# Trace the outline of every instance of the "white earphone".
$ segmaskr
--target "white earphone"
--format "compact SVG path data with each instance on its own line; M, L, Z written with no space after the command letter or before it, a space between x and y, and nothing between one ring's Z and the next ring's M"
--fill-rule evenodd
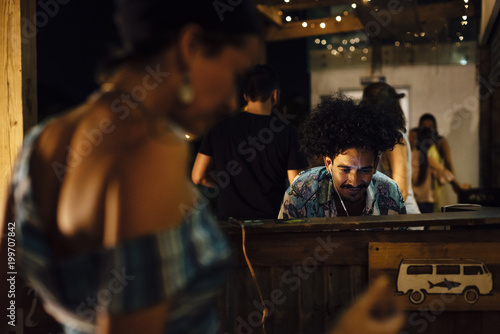
M349 217L349 214L344 203L340 194L337 189L334 181L333 180L332 164L330 164L329 167L329 171L332 177L332 182L335 190L341 202L343 208L346 213L347 217Z

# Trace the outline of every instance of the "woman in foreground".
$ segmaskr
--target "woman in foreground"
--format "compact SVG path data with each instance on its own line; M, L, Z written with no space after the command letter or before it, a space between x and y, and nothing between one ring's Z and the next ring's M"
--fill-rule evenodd
M15 222L19 269L41 295L46 311L62 325L67 333L214 333L218 331L215 297L230 268L230 253L227 243L207 209L207 204L194 189L187 176L189 151L183 135L201 135L221 117L236 109L236 82L252 63L257 52L259 27L253 10L247 1L234 2L230 10L215 7L211 1L141 1L117 0L117 25L123 41L122 54L112 62L101 89L77 108L38 126L27 135L13 176L6 216L2 228L5 236L9 222ZM2 238L2 264L6 263L6 244ZM3 285L2 299L6 304L7 286Z

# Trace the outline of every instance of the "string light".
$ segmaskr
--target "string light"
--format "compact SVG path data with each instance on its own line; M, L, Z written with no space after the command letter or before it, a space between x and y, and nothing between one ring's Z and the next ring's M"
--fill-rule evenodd
M336 49L340 52L344 52L342 51L344 50L342 46L340 46Z
M399 41L395 41L395 46L398 47L400 46L400 42Z
M462 18L464 21L467 20L467 16L465 15L463 16L462 17Z
M336 16L336 21L339 22L342 20L341 16Z
M286 16L286 21L289 22L292 20L291 16Z
M344 11L343 14L345 16L347 16L349 14L348 11Z
M322 41L318 38L316 38L315 41L316 44L320 44L321 42Z
M355 39L350 39L350 43L353 44L355 43Z
M327 43L327 42L324 38L321 42L322 45L326 45Z
M459 36L459 40L462 41L463 41L464 37L463 36Z
M349 50L352 52L356 51L355 50L355 47L354 46L350 46Z
M351 6L354 10L357 6L356 3L352 3Z
M345 38L342 42L343 45L347 45L348 42Z
M185 133L185 138L188 139L190 139L190 135L186 134Z
M366 60L367 62L367 57L366 56L362 56L361 59L361 61L365 62Z
M369 52L368 48L364 48L363 51L363 53L367 54Z
M281 16L283 15L283 11L279 10L281 11L278 11L278 15Z
M308 26L307 22L303 22L302 25L302 27L306 28Z
M327 25L323 22L321 23L320 24L320 28L324 29L326 26Z
M327 47L328 50L332 50L333 48L334 47L330 44L328 44Z
M284 0L285 3L289 3L291 1L289 0Z
M421 32L420 35L422 37L426 36L425 35L425 32Z
M331 54L335 56L338 55L338 51L337 50L333 50L332 49Z

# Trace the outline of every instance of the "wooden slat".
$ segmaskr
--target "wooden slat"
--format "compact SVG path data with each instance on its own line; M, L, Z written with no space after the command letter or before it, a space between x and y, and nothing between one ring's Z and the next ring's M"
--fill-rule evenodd
M482 207L469 211L464 211L410 215L370 216L344 217L316 218L307 218L291 220L280 220L276 219L257 221L249 221L245 222L245 228L248 234L259 233L267 233L274 232L278 233L295 232L330 231L339 230L355 230L361 228L379 228L390 227L395 228L403 226L423 226L427 227L446 226L476 226L496 224L500 224L500 208L491 208ZM221 222L221 227L229 234L235 233L240 235L241 231L238 225L225 222Z
M282 19L280 15L278 13L279 10L275 7L258 4L256 6L259 12L272 22L277 25L280 26L282 25Z
M6 200L6 191L17 155L22 145L23 133L36 124L37 114L36 75L36 34L30 38L22 36L22 24L21 17L29 19L34 17L36 2L26 0L21 1L7 0L0 0L0 126L0 212L4 212L4 204Z
M302 25L302 21L283 24L281 27L276 27L272 26L265 30L264 39L269 42L274 41L306 37L318 36L328 34L333 34L358 30L362 30L363 26L358 18L352 14L348 16L343 16L341 22L336 21L335 17L332 18L316 19L307 20L308 25L305 29ZM326 24L325 28L320 27L321 22Z
M2 209L6 199L6 191L15 159L22 144L23 134L22 93L22 66L21 43L21 8L19 2L10 0L0 0L0 116L0 203Z
M450 19L460 18L462 15L475 16L475 11L472 3L466 13L464 6L459 6L453 1L432 4L418 5L412 0L400 1L396 9L386 7L389 2L384 2L378 7L379 13L388 11L391 15L387 25L381 23L372 5L366 4L358 4L356 12L342 17L342 22L337 22L334 17L327 17L319 19L307 20L308 24L307 28L302 27L302 22L283 23L280 27L272 26L265 33L265 41L273 41L297 38L319 36L327 34L343 33L347 32L364 31L367 23L378 25L380 32L376 37L383 38L393 37L399 39L403 37L413 38L405 35L407 31L418 33L422 31L424 27L440 28L447 24ZM276 13L279 9L286 10L287 8L304 9L320 6L328 6L340 3L337 1L306 1L275 4L269 2L268 7L272 6ZM322 22L326 23L326 28L322 29L318 26ZM343 2L347 7L350 3ZM383 16L383 21L387 20ZM312 23L315 27L311 28Z

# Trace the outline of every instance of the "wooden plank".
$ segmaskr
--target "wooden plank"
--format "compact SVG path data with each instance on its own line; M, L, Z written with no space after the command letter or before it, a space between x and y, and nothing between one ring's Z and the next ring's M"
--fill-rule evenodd
M327 34L333 34L358 30L364 30L363 26L360 20L355 15L350 15L348 16L343 16L340 22L336 21L335 17L332 17L320 19L312 19L306 20L308 24L305 28L302 25L302 21L284 24L280 27L272 26L267 28L264 34L264 38L267 42L306 37L319 36ZM325 28L321 28L320 23L325 23Z
M258 4L257 3L256 7L259 12L265 17L272 22L277 25L280 26L282 25L282 19L280 15L278 13L279 10L275 7L266 5Z
M6 189L9 182L15 159L22 144L23 134L22 91L22 65L21 42L21 7L19 2L10 0L0 0L0 110L0 152L0 204L2 209L6 200Z
M358 231L291 233L247 234L247 253L253 265L260 266L283 266L302 265L309 262L311 258L317 260L318 266L331 265L368 265L368 243L373 242L391 242L395 240L399 242L441 242L445 239L449 242L497 242L500 238L500 229L496 230L490 230L486 233L482 230L423 231ZM239 257L238 262L240 266L247 266L238 245L236 251ZM239 237L235 235L229 235L235 245L241 244Z
M350 8L351 3L344 0L313 0L315 1L307 0L293 0L287 3L282 0L264 0L261 2L266 2L267 4L272 5L282 10L288 10L292 11L297 10L302 10L312 8L323 7L327 7L339 5L345 5L346 9ZM355 0L351 2L356 2Z
M381 243L375 242L369 244L369 274L370 280L381 274L386 274L394 286L396 291L401 290L405 291L398 282L398 276L403 277L404 282L415 285L414 291L423 290L425 300L420 303L410 301L409 294L396 293L397 298L405 309L416 310L427 308L441 312L461 310L469 311L490 310L500 310L500 252L500 243L496 242L432 243ZM443 266L442 268L466 267L471 268L483 267L482 264L486 265L490 273L485 272L481 274L464 274L464 269L460 269L460 273L436 274L435 270L432 275L427 275L427 268ZM466 286L477 287L478 293L476 302L467 303L462 292ZM414 274L406 274L407 270L403 260L411 266L419 270L425 269L426 273ZM474 260L478 264L473 264L470 260ZM440 292L434 294L430 291ZM493 290L490 289L493 283ZM450 295L450 291L455 293Z
M36 124L37 105L36 90L36 38L23 38L21 29L22 25L21 17L34 17L36 2L25 0L20 2L11 0L0 0L0 126L0 211L3 215L6 198L6 191L17 155L22 145L23 132Z
M463 211L410 215L366 216L340 217L316 218L305 218L290 220L280 220L276 219L249 221L244 221L245 229L247 234L301 232L358 230L364 228L393 228L413 226L422 226L426 227L437 226L484 226L495 224L500 226L500 208L480 207L471 211ZM227 222L221 222L221 227L229 234L241 234L241 228L237 225Z

